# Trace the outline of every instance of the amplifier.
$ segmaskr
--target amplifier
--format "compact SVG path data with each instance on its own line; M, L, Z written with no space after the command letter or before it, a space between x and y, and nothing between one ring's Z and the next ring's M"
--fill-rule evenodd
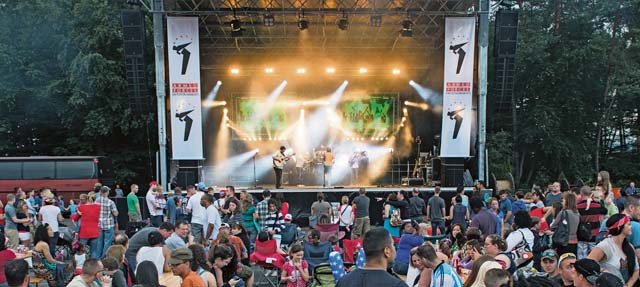
M422 178L411 178L405 177L401 179L401 185L408 186L420 186L424 185L424 179Z

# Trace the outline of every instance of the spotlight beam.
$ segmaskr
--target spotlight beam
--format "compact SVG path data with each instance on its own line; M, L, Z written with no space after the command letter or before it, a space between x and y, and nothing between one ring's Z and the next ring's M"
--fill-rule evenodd
M424 101L428 102L432 105L440 104L441 106L442 100L442 94L439 93L431 89L425 87L419 84L412 80L409 83L423 99Z
M208 114L212 106L208 106L208 103L213 102L215 99L217 95L222 84L222 82L221 81L217 81L216 85L213 87L212 91L208 94L206 98L203 102L203 106L205 107L202 112L205 117L205 119L208 118Z

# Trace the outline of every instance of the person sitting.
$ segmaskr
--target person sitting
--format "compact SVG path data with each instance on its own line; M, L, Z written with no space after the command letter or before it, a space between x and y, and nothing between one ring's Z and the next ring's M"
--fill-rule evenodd
M154 232L149 233L148 238L149 246L141 247L136 256L136 262L149 261L153 262L157 268L158 274L171 271L168 262L171 253L168 248L164 244L164 239L161 233L157 231L152 231Z
M465 281L464 286L470 286L475 282L477 281L477 277L479 276L480 268L485 262L491 261L495 262L495 260L492 256L486 255L479 255L478 258L473 261L473 264L471 268L466 268L470 270Z
M140 263L137 267L139 271L136 275L136 279L137 285L134 285L134 287L166 287L159 284L159 275L156 268L154 263L150 261L145 261Z
M5 277L4 269L7 263L8 262L15 259L16 255L12 250L7 248L5 244L5 240L0 240L0 287L5 286L6 286L7 280ZM5 238L4 236L4 232L0 230L0 239Z
M190 266L193 259L193 253L187 248L179 248L171 253L169 260L169 265L171 266L171 270L173 274L182 278L182 282L181 287L205 287L205 283L200 276L192 270Z
M52 228L46 223L37 227L35 234L35 245L33 249L33 265L34 273L39 277L47 280L50 286L60 286L71 279L73 272L63 273L65 272L57 272L59 268L67 269L72 266L68 265L64 262L55 259L50 252L50 248L49 245L51 241L50 239L54 234Z
M372 228L364 234L363 244L363 248L366 255L366 262L364 267L360 269L356 269L344 276L337 282L336 287L361 287L370 286L407 287L407 284L387 272L387 266L391 265L395 258L395 253L394 243L392 238L388 231L383 228Z
M12 287L29 287L29 266L25 259L16 259L8 262L6 264L2 269L2 271L6 276L6 280L5 286Z
M482 249L480 243L474 239L467 242L464 249L465 253L461 259L459 265L460 268L469 269L469 270L473 267L473 262L482 256ZM453 266L456 267L458 266Z
M83 266L82 274L75 276L73 279L66 287L111 287L112 282L112 278L103 272L104 268L100 260L92 258L86 261Z
M422 245L424 242L424 237L421 236L420 231L420 227L416 221L413 221L404 223L402 227L403 233L401 237L398 245L398 249L394 263L393 268L394 272L403 275L407 275L407 273L410 261L410 250L415 247Z
M594 260L586 258L578 260L574 263L575 274L574 281L574 287L590 287L595 286L597 278L601 275L601 266Z
M493 234L486 237L484 247L486 255L493 256L496 260L496 261L502 265L504 269L508 271L512 274L516 271L516 266L511 253L507 251L507 245L504 239L499 236Z
M557 259L558 259L556 253L554 249L549 249L542 252L541 258L541 262L542 270L547 274L547 278L554 280L554 281L559 277Z
M496 287L513 286L512 277L508 271L499 268L497 269L492 269L486 272L484 279L484 285L487 287Z
M193 252L193 258L191 262L191 270L197 273L201 277L205 284L205 287L217 287L216 277L209 271L209 265L206 258L206 253L203 246L199 244L193 244L187 248Z
M476 278L473 280L469 280L465 282L465 286L474 287L485 287L485 276L487 272L491 270L496 269L502 270L501 265L494 260L489 255L490 259L489 260L482 262L484 260L478 259L474 265L471 274L469 278L474 277Z
M104 268L106 274L112 277L112 287L128 287L126 278L124 274L120 269L119 262L115 258L109 257L105 257L102 261Z

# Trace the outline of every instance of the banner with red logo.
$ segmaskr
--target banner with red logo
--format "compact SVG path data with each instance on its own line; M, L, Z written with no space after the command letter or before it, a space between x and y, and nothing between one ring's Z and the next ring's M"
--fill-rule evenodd
M452 17L446 18L445 29L445 42L443 108L441 143L441 157L470 157L471 126L476 112L473 111L472 100L474 68L475 28L475 17Z
M203 159L203 147L201 101L200 65L198 17L167 17L167 44L170 90L171 114L171 134L172 158L178 160L196 160Z

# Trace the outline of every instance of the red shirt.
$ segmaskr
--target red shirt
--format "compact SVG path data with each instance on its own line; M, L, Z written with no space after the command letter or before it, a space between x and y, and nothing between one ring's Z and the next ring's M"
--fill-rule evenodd
M5 283L6 279L4 271L6 263L16 258L16 256L13 251L9 250L10 249L6 249L2 251L0 251L0 283Z
M0 214L4 215L4 207L0 207ZM5 225L6 221L5 223L5 219L1 219L0 221L0 225Z
M79 238L97 238L99 235L99 228L98 226L100 214L100 205L94 204L83 204L78 207L78 211L82 214L81 218L79 234Z

